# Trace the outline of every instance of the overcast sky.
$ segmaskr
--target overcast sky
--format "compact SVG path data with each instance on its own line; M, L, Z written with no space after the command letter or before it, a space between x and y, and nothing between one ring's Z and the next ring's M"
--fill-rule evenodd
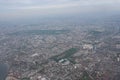
M65 14L69 14L84 13L92 12L97 11L115 11L113 10L118 11L120 8L120 0L0 0L0 19L8 19L25 17L36 16L45 16Z

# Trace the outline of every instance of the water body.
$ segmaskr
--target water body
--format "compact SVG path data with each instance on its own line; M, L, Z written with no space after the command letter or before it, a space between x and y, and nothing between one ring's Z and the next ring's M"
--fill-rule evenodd
M0 80L5 80L6 77L8 73L8 65L3 63L0 63Z

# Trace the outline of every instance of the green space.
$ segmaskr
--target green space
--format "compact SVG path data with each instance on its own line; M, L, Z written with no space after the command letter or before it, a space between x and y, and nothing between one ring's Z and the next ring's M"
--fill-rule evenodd
M26 77L24 78L20 79L22 80L30 80L30 78Z
M15 33L11 33L8 35L53 35L64 34L69 32L69 30L22 30L24 31L13 32Z
M84 70L82 78L79 80L92 80L89 76L89 74L85 71Z
M102 32L95 30L91 31L92 34L100 34Z
M89 32L91 33L89 34L92 34L94 36L99 36L102 32L94 30Z
M68 59L69 61L70 57L72 57L72 55L76 53L76 51L77 53L79 49L77 48L71 48L58 55L52 57L49 59L52 59L57 62L62 59ZM71 59L70 61L72 61Z

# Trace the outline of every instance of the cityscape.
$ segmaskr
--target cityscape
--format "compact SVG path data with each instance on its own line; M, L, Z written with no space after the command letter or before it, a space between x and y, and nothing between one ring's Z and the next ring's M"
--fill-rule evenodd
M0 5L3 4L0 8L0 80L120 80L120 19L119 11L118 7L116 7L119 3L114 6L115 10L111 10L111 5L115 5L113 0L107 1L102 0L102 2L99 1L93 4L92 0L88 0L88 2L81 0L70 0L71 4L68 5L68 0L59 0L54 2L53 0L47 0L43 1L38 0L38 3L36 3L32 0L18 1L14 0L6 2L0 0ZM80 9L75 7L82 7L78 5L82 2L85 10L87 5L87 11L82 10L85 13L80 14L76 12ZM102 10L98 12L98 6L93 12L93 6L90 5L98 5ZM103 7L103 3L105 4L109 3L110 6L104 6L105 10ZM29 11L31 14L27 14L27 10L31 10L31 12ZM22 10L23 12L18 14L18 10ZM35 11L40 8L37 13L33 12ZM8 12L3 16L4 11ZM47 3L47 2L53 1L51 4ZM15 14L9 12L13 10ZM34 18L29 16L34 14ZM106 11L105 15L101 13ZM71 10L67 10L70 6ZM48 5L46 6L43 4L45 3ZM12 7L8 6L12 4ZM7 3L7 8L5 7ZM42 11L45 12L46 13L42 13ZM32 1L31 3L28 1ZM50 15L49 17L46 15ZM45 9L46 11L42 10ZM59 9L60 11L56 10ZM34 6L37 5L37 9L36 6ZM9 11L8 10L9 7Z

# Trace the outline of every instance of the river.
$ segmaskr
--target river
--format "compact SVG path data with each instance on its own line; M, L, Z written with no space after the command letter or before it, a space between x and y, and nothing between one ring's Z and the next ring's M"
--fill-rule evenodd
M6 77L8 73L8 65L3 63L0 63L0 80L5 80Z

